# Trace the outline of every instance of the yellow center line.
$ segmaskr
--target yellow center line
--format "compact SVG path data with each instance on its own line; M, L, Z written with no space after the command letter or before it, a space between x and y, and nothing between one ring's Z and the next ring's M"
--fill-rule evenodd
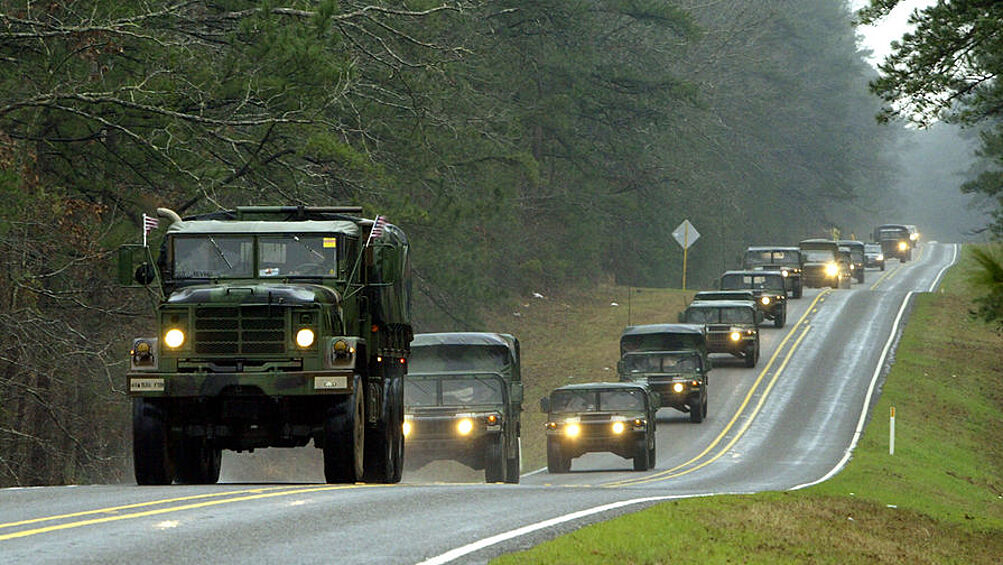
M150 501L113 507L109 507L85 511L37 518L7 523L0 523L0 529L48 521L72 518L89 515L113 513L118 511L150 506L208 498L250 493L258 493L295 487L285 486L267 487L203 494ZM294 488L307 488L308 485Z
M770 381L750 415L732 439L714 456L688 469L666 476L651 476L637 479L629 483L630 486L647 483L663 481L685 475L700 469L719 459L731 449L749 428L764 404L766 399L786 366L810 329L810 325L806 324L804 329L789 350L783 361Z
M730 420L715 439L701 452L689 460L674 467L643 478L622 480L605 483L601 486L621 486L645 479L661 477L672 473L697 461L713 449L724 437L732 427L740 416L756 391L759 385L783 349L785 345L797 330L798 326L804 322L808 315L816 311L815 307L818 302L832 290L827 288L819 293L781 342L750 388L743 401Z
M885 272L871 285L870 290L874 290L888 278L894 273L901 269L903 265L900 262L896 267L896 268Z
M65 523L0 535L0 541L63 530L110 522L146 517L225 504L315 492L368 487L373 488L393 485L356 485L332 485L275 492L263 493L220 500L212 500L203 502L126 514Z

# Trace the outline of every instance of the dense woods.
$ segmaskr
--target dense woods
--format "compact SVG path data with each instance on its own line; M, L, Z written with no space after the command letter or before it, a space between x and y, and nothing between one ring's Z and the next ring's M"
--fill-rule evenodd
M897 131L874 123L880 102L866 91L874 72L859 56L849 10L843 1L495 1L128 1L79 0L42 3L0 2L0 397L0 486L118 480L126 467L128 407L122 386L127 339L148 327L149 298L115 288L112 251L122 242L139 240L141 214L164 205L186 214L246 204L362 204L369 215L386 214L411 236L417 281L416 326L420 330L479 329L478 312L511 295L584 287L603 282L658 286L679 285L682 252L669 234L685 218L703 233L690 255L690 284L706 282L750 243L789 243L836 228L861 235L896 204L886 185L895 171L889 151Z

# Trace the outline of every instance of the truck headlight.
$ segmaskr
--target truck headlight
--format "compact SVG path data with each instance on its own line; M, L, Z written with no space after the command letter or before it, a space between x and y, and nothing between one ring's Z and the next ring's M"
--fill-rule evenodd
M410 421L406 419L405 420L402 425L402 429L403 435L406 438L411 434L412 430L412 425Z
M764 306L769 305L771 301L770 297L766 296L762 296L764 297L761 297L761 302Z
M837 276L839 272L839 266L835 263L827 263L825 267L825 274L829 277L833 277Z
M307 348L314 344L315 336L314 332L309 328L301 328L296 335L296 342L299 347L303 348Z
M899 242L898 247L899 251L906 251L908 248L908 243L904 241L900 241L902 242Z
M185 340L185 333L180 329L176 328L172 328L165 333L164 338L164 342L169 348L174 349L181 347Z
M567 424L564 429L564 433L569 437L577 437L581 434L581 429L579 424Z
M686 386L682 383L675 383L672 388L674 392L679 393L683 392Z
M612 432L617 435L622 434L626 428L625 424L621 421L617 421L612 424Z
M473 421L469 418L462 418L457 424L456 428L458 433L463 436L469 435L473 430L474 425Z
M876 258L877 261L883 261L884 259L884 258L883 254L878 254Z
M741 338L741 332L736 331L732 331L729 335L730 339L733 341L739 341Z
M789 273L787 270L783 270L781 271L782 277L789 277Z

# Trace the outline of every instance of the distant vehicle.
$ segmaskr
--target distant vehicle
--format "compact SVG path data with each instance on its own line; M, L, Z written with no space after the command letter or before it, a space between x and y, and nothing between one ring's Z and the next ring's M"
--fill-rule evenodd
M916 238L918 240L918 232L911 231L907 225L901 224L885 224L877 227L874 231L873 239L880 244L886 260L890 258L897 258L901 262L906 262L910 260L912 251L915 241L912 234L917 233Z
M905 225L909 230L910 234L910 238L913 247L918 246L920 237L920 233L915 225L907 224Z
M757 270L780 271L785 280L789 295L793 298L801 298L803 294L802 263L801 254L799 247L775 246L756 246L747 248L743 261L743 270Z
M838 241L826 239L807 239L800 242L799 246L802 252L804 281L808 287L818 287L829 286L833 288L850 288L850 271L849 264L840 253Z
M708 353L725 353L744 359L746 367L755 367L760 355L760 345L759 324L763 319L763 313L756 306L756 302L744 301L694 301L684 310L681 322L693 324L705 324L707 328L707 343Z
M700 423L706 417L708 401L708 375L711 369L707 346L707 327L702 324L655 324L626 327L620 338L621 358L617 366L620 380L647 383L653 390L661 395L660 405L674 408L689 413L691 422Z
M659 405L658 396L646 384L621 382L617 383L597 382L562 386L540 401L541 409L547 416L546 428L547 444L547 468L550 473L564 473L570 471L572 459L590 452L611 452L626 459L632 459L634 471L644 471L654 467L656 460L656 444L655 440L656 414Z
M783 328L786 322L787 294L784 278L779 271L726 271L720 278L720 290L733 290L748 289L753 291L765 317L773 321L776 328Z
M839 246L848 248L851 262L851 270L854 277L858 283L863 284L865 281L865 243L855 240L838 240Z
M885 262L883 253L880 244L876 243L865 243L865 267L872 268L880 268L883 272L885 269Z
M523 392L521 378L519 341L511 335L491 333L433 333L416 335L411 343L411 355L404 390L404 430L407 468L418 468L433 460L456 460L475 470L484 469L486 482L518 483L520 478L520 417Z

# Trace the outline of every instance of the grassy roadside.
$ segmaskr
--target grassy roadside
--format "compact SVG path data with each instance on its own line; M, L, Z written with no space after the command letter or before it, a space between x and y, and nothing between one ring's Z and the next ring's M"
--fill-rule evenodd
M965 252L959 265L949 271L940 293L918 296L875 412L849 465L830 481L803 491L671 501L624 517L589 526L532 549L500 558L492 563L655 563L700 561L758 563L788 562L999 563L1003 554L1003 386L1003 339L967 316L970 292L965 278L973 260ZM888 455L888 416L891 405L896 407L896 455ZM580 326L568 324L548 329L566 335L571 327L583 342L602 343ZM668 295L650 296L675 311L671 290ZM555 360L549 367L564 371L568 368ZM531 328L525 327L524 343L530 343ZM592 361L583 359L575 367L591 367Z

